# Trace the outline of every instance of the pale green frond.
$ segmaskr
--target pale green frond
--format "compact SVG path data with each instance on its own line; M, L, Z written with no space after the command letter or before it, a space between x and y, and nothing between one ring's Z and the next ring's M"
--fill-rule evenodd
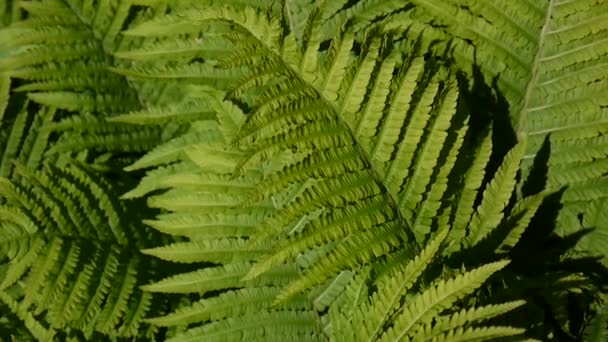
M342 174L350 172L355 172L364 168L364 164L357 151L349 146L320 150L313 152L301 161L297 161L284 167L280 172L273 174L262 180L258 186L258 190L252 194L251 201L256 201L264 199L296 182L304 182L308 179L313 178L318 178L325 174Z
M443 223L441 222L441 218L436 219L444 200L445 194L449 187L449 181L459 156L461 155L461 149L463 142L469 126L465 125L456 132L455 140L446 155L445 160L437 172L437 175L433 182L423 202L419 206L414 220L412 223L412 228L418 241L425 239L431 231L435 222L439 227L443 227ZM452 226L448 235L452 232L453 226ZM444 213L449 216L447 209Z
M401 312L396 316L394 325L385 332L380 338L381 341L387 341L398 340L409 335L413 335L421 326L446 309L450 307L453 303L474 291L488 278L494 273L505 267L509 263L506 261L499 261L501 262L490 263L451 279L441 281L434 286L417 295L405 305Z
M339 272L345 269L350 269L360 267L369 263L376 258L386 254L394 247L400 245L405 238L405 233L399 230L399 226L395 221L391 221L354 234L350 234L347 238L341 241L320 260L305 270L300 278L285 286L283 291L277 296L276 301L278 303L282 302L299 293L322 283L331 277L331 275Z
M513 208L509 217L505 219L505 226L513 226L513 227L504 238L499 249L504 249L502 250L513 248L518 242L541 205L546 196L546 193L541 193L523 199L523 200L515 204L514 208Z
M119 58L140 61L154 61L159 59L170 60L178 60L199 58L208 59L217 59L231 52L232 47L230 41L224 38L221 33L207 32L202 32L199 34L194 34L172 37L142 45L140 48L121 51L116 52L114 55Z
M486 131L481 140L481 142L475 150L473 159L465 174L462 187L459 194L451 230L449 236L450 240L459 242L447 248L451 251L460 248L461 240L465 238L467 233L467 228L475 209L474 206L478 191L482 185L485 175L485 171L492 152L492 136L491 131Z
M486 327L480 327L458 328L440 335L433 339L415 339L414 341L438 341L452 342L463 341L461 342L470 341L482 341L500 338L520 335L524 333L526 329L504 326L490 326Z
M342 1L336 1L335 6L333 1L328 1L331 5L332 13L333 15L325 17L326 21L323 24L323 31L330 37L334 36L341 27L348 23L349 21L353 23L354 30L360 32L369 26L370 23L389 14L411 6L409 3L397 0L363 0L355 2L349 2L350 6L344 7Z
M352 50L354 42L354 37L351 31L346 31L339 37L332 40L327 59L324 61L323 66L324 71L322 83L320 83L319 87L322 91L324 97L331 101L338 101L338 93L343 79L346 75L348 67L348 63L353 60ZM332 3L335 1L325 1L325 7L328 3Z
M165 246L146 249L140 251L145 254L154 256L164 260L182 263L210 262L219 263L226 263L248 261L253 260L269 250L267 244L255 248L245 249L246 244L246 240L242 239L219 238L221 239L198 240L187 242L177 242Z
M437 318L437 322L433 327L428 326L421 330L420 333L426 335L426 339L432 339L433 336L436 336L443 332L445 332L472 324L481 322L506 313L520 307L526 303L523 299L515 301L499 304L488 305L481 307L475 307L468 309L464 309L449 316L441 316ZM430 328L430 335L428 330Z
M363 303L368 299L368 293L369 289L368 282L370 279L372 269L369 265L358 270L353 277L340 296L330 310L337 308L343 312L352 312L357 307ZM346 317L343 314L342 317ZM332 323L333 319L331 319Z
M353 128L357 113L358 113L364 101L368 86L378 58L381 45L381 41L376 38L370 42L365 54L360 56L357 61L352 64L343 80L338 93L338 107L341 114L345 119Z
M291 260L308 249L332 243L334 241L338 241L360 230L364 230L368 227L384 223L396 218L382 196L375 196L368 199L361 200L357 204L346 206L338 210L334 210L327 214L311 220L302 232L288 236L285 241L277 244L273 253L261 258L251 271L251 275L260 274L274 265L278 265L286 261Z
M277 342L290 340L305 341L324 341L325 337L321 335L320 323L316 312L312 311L286 311L275 311L251 313L241 316L228 318L224 320L204 325L201 327L189 329L168 340L168 342L193 342L203 340L212 342L217 341L252 340L261 339L267 341L273 341Z
M404 180L408 178L410 168L414 160L415 153L424 134L424 129L430 121L430 116L433 109L432 107L439 88L439 74L434 74L425 89L417 105L413 110L406 130L405 135L397 145L396 150L396 156L384 176L384 180L389 190L393 193L400 193Z
M116 116L109 119L110 122L118 122L141 125L176 123L181 123L202 120L210 120L215 119L215 111L208 109L203 101L191 100L189 101L170 106L152 107L122 115Z
M355 120L352 124L354 133L366 151L371 151L373 145L372 140L375 136L382 117L381 115L385 108L396 63L396 54L390 56L383 61L373 81L373 85L371 90L368 94L369 98L364 107L357 115Z
M306 28L307 18L309 18L312 10L319 6L315 1L307 0L287 0L283 2L283 16L289 28L289 30L300 42Z
M125 168L126 172L154 166L158 166L186 159L188 150L198 143L203 143L222 142L223 138L218 130L215 122L206 120L203 126L197 129L193 128L187 133L172 139L163 144L161 144L150 150L141 158L134 163Z
M271 46L278 47L278 36L281 31L278 22L263 15L254 8L246 7L242 10L238 10L228 7L208 7L199 5L179 11L178 14L172 14L146 22L136 27L123 32L123 34L135 36L143 36L170 35L194 29L201 29L192 23L203 23L207 21L224 21L234 23L241 26L249 32L257 39Z
M408 113L417 84L421 78L424 68L424 59L420 57L416 57L405 63L400 72L400 77L397 88L392 96L389 109L383 124L379 131L376 144L371 154L372 160L382 167L384 162L389 161L392 153L401 133L402 127Z
M221 69L210 63L170 64L164 63L154 63L150 65L136 65L130 68L118 67L109 67L108 70L118 74L134 78L135 79L147 80L160 79L166 81L177 80L191 82L198 82L206 84L210 84L221 88L230 86L244 75L246 71L241 68Z
M356 322L363 325L361 326L352 325L352 329L358 331L357 336L360 341L373 341L383 332L383 328L386 319L390 317L400 306L400 300L411 288L417 281L426 268L430 265L433 258L439 250L441 245L446 237L448 230L442 230L425 248L424 250L405 266L394 270L382 278L378 279L376 285L379 290L371 296L370 301L359 307L359 312L354 314L363 317L370 315L362 322Z
M225 292L217 296L201 300L162 317L151 318L147 320L149 323L160 326L167 326L189 324L198 322L217 321L230 317L237 317L249 313L266 311L271 307L272 301L280 290L280 287L249 287L247 288ZM303 310L310 309L310 305L305 297L295 298L281 306L281 309L290 310Z
M322 40L321 25L320 27L321 20L321 16L319 12L319 8L315 6L311 10L308 15L306 26L302 35L301 43L302 49L302 57L297 69L298 69L302 78L306 81L313 84L317 82L317 77L319 65L318 52Z
M187 93L194 98L206 101L212 109L216 112L216 118L219 124L219 129L222 133L226 141L232 141L237 135L246 119L246 118L242 110L235 104L225 99L228 95L221 91L205 86L197 86L191 85L186 88Z
M440 95L439 104L431 120L431 126L427 128L428 133L417 154L415 164L404 186L403 190L399 192L400 206L404 217L408 222L412 222L414 212L429 190L428 188L434 174L434 170L438 163L442 149L446 142L448 135L447 130L450 129L452 119L456 111L456 107L458 96L458 91L454 83L448 82Z
M213 143L200 143L188 147L184 152L190 161L196 164L201 170L224 174L228 174L233 171L246 155L241 151L234 151L236 150L226 148L223 144ZM203 138L203 142L208 138Z
M227 237L246 237L252 235L255 231L255 227L263 221L266 211L264 210L251 210L251 212L242 214L226 212L227 213L176 213L166 214L158 216L156 220L145 220L144 223L165 234L186 236L192 239L201 239Z
M247 286L262 286L273 285L278 286L286 284L297 276L298 270L295 264L289 264L278 266L261 276L250 281L243 281L241 280L251 268L252 264L243 262L244 263L231 263L221 266L210 267L187 273L179 274L164 279L152 284L142 286L143 291L167 293L204 293L214 291Z
M264 241L270 237L275 236L283 232L285 225L298 218L325 205L338 205L344 203L346 198L352 201L379 194L381 190L366 171L361 172L349 173L314 184L304 191L291 205L272 216L262 223L257 229L258 232L252 237L254 244L258 242Z
M323 311L328 308L331 307L336 300L343 292L347 286L353 278L354 274L349 271L341 271L335 278L330 280L327 284L319 289L320 291L313 292L310 294L314 297L311 300L315 309L318 311Z
M518 143L507 155L493 178L484 190L481 204L477 208L475 213L471 219L469 226L469 233L465 242L469 247L475 245L497 227L504 215L503 211L512 195L516 182L516 175L519 169L519 164L524 153L526 147L525 143Z
M129 199L142 197L151 192L165 187L164 182L163 184L164 179L172 177L176 174L192 172L198 171L199 169L196 165L190 162L178 162L168 165L158 167L152 170L149 170L136 187L121 196L122 199Z
M254 190L255 182L259 180L259 176L254 173L245 174L241 177L237 178L222 174L218 174L198 171L199 172L184 172L167 176L163 179L162 186L169 187L179 190L185 190L200 191L210 193L218 193L231 194L237 196L247 196L250 191Z
M172 211L195 212L201 210L205 210L211 213L215 210L228 210L237 207L240 203L240 197L245 195L239 194L211 193L200 191L193 191L173 189L166 192L149 198L147 202L148 206L152 208L160 208Z

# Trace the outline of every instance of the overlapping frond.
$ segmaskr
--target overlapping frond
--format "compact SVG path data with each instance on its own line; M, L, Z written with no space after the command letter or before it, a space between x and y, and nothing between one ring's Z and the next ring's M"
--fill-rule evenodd
M369 294L369 300L364 299L354 309L347 307L335 307L330 315L333 336L335 340L351 341L402 340L421 341L443 339L442 335L451 336L463 334L463 339L470 338L469 334L478 329L493 331L489 336L497 337L521 334L525 330L511 327L489 326L475 327L476 323L505 313L523 305L523 300L497 305L466 309L452 314L440 315L444 311L454 311L453 303L481 284L492 273L505 266L504 262L486 265L452 279L438 280L430 288L419 290L414 285L419 286L419 279L439 249L447 234L445 229L415 259L405 266L401 264L378 278L375 284L376 291Z
M324 22L325 32L333 32L349 19L362 29L377 27L386 32L397 33L397 38L418 39L424 45L431 45L434 50L441 53L445 51L454 58L458 66L473 75L478 67L488 83L494 82L501 94L508 101L510 115L519 136L527 139L528 144L522 166L524 178L528 176L534 161L543 144L548 144L548 160L547 187L554 190L567 186L558 220L558 231L563 235L581 228L598 228L590 236L602 237L608 222L594 220L595 210L606 198L605 174L607 153L602 137L606 129L607 90L608 32L605 1L561 1L557 0L527 1L452 0L448 1L391 1L361 0ZM606 245L598 245L586 250L603 254ZM588 187L594 187L596 191L587 191ZM580 247L590 247L584 242Z
M4 203L0 220L0 249L3 268L1 285L3 296L2 300L25 324L34 336L41 336L36 326L30 327L29 316L42 317L38 322L51 337L54 330L76 329L89 338L96 333L115 336L134 336L154 332L143 321L152 308L152 295L136 288L154 277L154 262L134 250L135 246L143 247L151 237L134 218L127 218L125 204L117 201L116 192L104 180L82 166L72 163L65 165L46 165L43 171L35 171L18 164L16 169L17 181L2 180L1 191Z
M130 2L104 1L96 6L90 1L54 1L20 1L15 3L28 13L27 19L16 22L0 31L0 50L6 51L0 59L0 69L11 77L22 79L27 82L15 90L27 92L29 97L36 102L53 107L75 111L104 113L129 111L139 105L137 94L122 76L109 72L106 68L113 64L111 54L118 44L117 37L129 13Z

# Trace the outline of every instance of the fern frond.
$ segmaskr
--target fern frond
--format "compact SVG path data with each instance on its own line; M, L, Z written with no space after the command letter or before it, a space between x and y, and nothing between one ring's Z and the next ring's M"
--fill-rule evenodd
M264 297L261 313L266 315L308 289L316 308L334 317L342 311L363 317L369 292L390 281L391 265L402 272L412 256L402 250L416 250L414 236L420 243L436 232L453 243L466 236L465 247L473 247L499 228L506 228L502 248L511 249L539 207L542 196L525 199L511 210L509 204L526 146L522 143L509 153L489 184L482 183L493 146L489 132L473 157L459 151L467 142L468 119L465 106L460 106L460 85L449 68L424 50L429 34L420 37L421 50L382 34L382 25L364 32L354 30L379 22L394 24L393 11L425 14L419 20L431 20L426 7L451 8L458 19L481 10L475 6L458 6L456 2L413 5L392 2L362 1L363 5L333 4L310 9L307 25L301 33L282 30L274 20L253 9L239 11L216 4L204 8L190 4L129 29L125 34L142 43L136 50L122 49L121 56L136 61L114 69L125 75L162 79L166 77L185 83L180 100L194 97L215 113L215 123L208 122L207 136L191 133L207 123L183 117L190 131L152 152L128 169L157 168L129 197L141 196L156 190L164 190L148 197L148 206L170 212L146 222L158 230L180 237L172 244L146 249L142 252L178 263L209 262L215 264L144 287L154 292L204 293L204 303L215 302L234 287L245 293L265 283L279 267L298 264L299 272L275 287L275 297ZM408 270L407 275L416 279L402 279L410 293L395 290L373 318L368 338L413 338L428 328L435 316L449 317L467 305L459 301L479 288L490 275L506 266L506 262L496 262L452 278L454 263L460 263L460 255L445 261L445 271L428 287L426 278ZM189 50L200 33L209 30L230 41L228 56L213 56L211 62L192 59ZM439 339L520 335L521 329L508 327L455 325L432 333ZM212 323L178 333L175 340L203 338L211 327L235 328L231 324L245 318L230 307ZM341 25L341 34L324 41L321 23L335 20L324 11L337 12L336 21L353 18L354 24ZM429 267L435 276L442 268L429 262L441 243L436 241L410 266L422 271ZM185 58L163 63L158 58L167 52L167 41L174 38L185 47ZM187 322L207 321L211 316L204 306L184 304L183 312L197 316ZM209 90L209 77L239 73L243 76ZM325 331L333 336L350 328L346 318L324 326ZM375 271L354 279L351 288L345 284L355 271L371 267ZM453 49L461 66L466 53L460 40ZM215 48L212 39L207 47L201 34L202 54ZM209 282L223 273L227 276L214 287ZM429 27L430 35L445 31L441 26ZM285 9L284 24L290 25L290 8ZM473 33L476 29L481 16L470 23ZM597 174L603 167L596 165L588 174ZM350 327L362 328L362 317ZM238 333L230 338L254 337ZM463 180L459 172L469 170ZM441 50L443 41L433 47ZM477 198L482 199L474 213ZM197 71L190 76L182 71Z
M170 15L160 18L151 20L136 27L122 32L126 35L139 36L146 36L169 35L184 32L184 29L188 30L197 29L195 25L189 24L198 22L202 23L206 21L221 20L233 22L241 26L257 38L271 46L278 46L278 35L281 31L276 20L269 19L263 16L255 9L250 7L246 7L240 11L229 7L208 7L199 5L189 7L182 11L177 15Z
M183 263L192 263L205 261L216 263L228 263L254 260L268 250L268 246L261 246L256 249L245 250L246 240L242 239L227 239L199 240L188 242L174 243L166 246L149 249L143 249L142 253L158 257L160 259Z
M39 341L52 341L56 332L51 328L45 327L37 321L33 314L22 308L19 305L11 296L3 291L0 291L0 301L7 305L9 309L15 313L24 323L29 332Z
M426 340L435 341L461 341L484 340L500 338L520 335L526 330L520 328L497 326L490 326L488 327L480 327L458 328L438 336L433 339L417 339L414 341L428 341Z
M145 271L137 270L141 262L139 257L127 251L122 251L114 246L108 248L97 242L90 243L84 240L56 237L47 239L44 234L39 233L26 238L39 246L33 248L22 258L13 259L9 265L9 271L13 266L21 268L11 279L5 278L3 287L24 287L24 297L15 299L20 310L37 315L45 312L45 318L53 328L62 329L69 327L81 330L89 335L96 331L112 335L120 330L124 332L124 336L133 336L140 332L145 314L150 308L152 299L150 295L136 289L135 285L138 280L150 279ZM130 312L138 302L142 302L143 310L134 315ZM22 283L13 283L17 279L23 277L26 272L30 272ZM111 289L112 284L119 285L116 289Z
M125 168L126 171L131 171L166 164L185 159L187 151L195 147L195 144L201 142L216 142L221 143L223 138L215 126L214 122L206 122L198 127L191 127L188 132L172 139L151 149L141 158L134 163Z
M516 301L473 308L466 310L462 310L449 316L445 316L438 319L438 323L433 327L433 331L446 331L474 323L478 323L482 321L490 319L516 309L527 303L522 300Z
M594 342L600 342L605 341L608 337L608 328L606 323L608 322L608 316L606 313L606 309L601 307L599 311L591 320L585 329L583 334L585 341Z
M476 244L494 229L495 229L502 219L504 215L503 211L512 195L513 190L515 186L515 176L518 171L520 161L523 156L526 147L525 143L520 143L509 152L492 180L487 186L483 193L483 198L481 203L473 216L469 225L469 233L465 242L469 247Z
M335 278L330 280L325 285L320 287L315 291L312 292L309 297L312 296L311 301L314 307L318 311L323 311L332 306L341 295L349 283L353 278L354 274L350 271L341 271Z
M538 210L546 196L543 192L526 198L516 204L512 210L510 216L505 221L505 225L513 227L508 233L502 242L499 248L504 250L505 249L513 248L518 242L534 216Z
M375 284L379 290L371 296L369 302L362 304L349 318L353 321L348 323L344 322L345 329L350 330L357 331L356 335L358 340L363 341L373 341L382 333L385 322L400 306L400 300L408 292L431 262L447 235L447 230L442 230L427 246L416 258L403 267L390 272L377 280Z
M215 118L214 112L209 110L205 111L205 104L194 100L191 102L180 103L174 106L154 107L139 111L119 116L112 117L109 121L112 122L119 122L142 125L155 124L163 124L173 122L179 122L177 123L203 120L207 120Z
M489 277L494 273L506 266L508 262L502 261L485 265L455 278L445 281L441 281L436 285L420 294L410 301L396 317L393 327L389 328L379 339L385 341L392 340L398 340L409 334L413 334L425 323L439 313L449 307L457 300L469 294L477 288ZM518 333L523 332L518 329Z
M321 332L320 323L316 313L312 311L271 311L269 312L251 313L241 316L228 318L228 319L208 324L201 327L190 329L168 340L170 342L192 342L201 340L210 341L249 340L261 339L271 341L282 341L294 339L300 341L324 341L325 339Z
M202 293L233 288L253 286L278 285L284 285L297 276L298 271L295 264L282 265L273 269L261 276L250 281L241 281L253 265L249 263L230 263L222 266L211 267L198 270L193 272L180 274L164 279L152 284L142 286L143 290L151 292L174 293Z
M509 103L512 121L519 136L527 140L527 146L522 165L522 179L528 177L535 157L548 137L551 141L550 164L547 183L552 191L567 186L573 190L601 178L606 155L600 138L608 128L606 124L606 85L608 81L605 65L608 61L608 42L606 38L606 4L595 2L562 2L555 0L535 2L521 0L496 2L459 0L445 2L412 0L408 4L390 8L392 2L386 2L385 17L368 26L365 19L360 22L363 28L377 27L385 32L399 33L399 38L420 39L422 46L428 46L439 53L448 52L460 67L472 74L477 65L488 84L495 80L497 87ZM580 224L561 216L557 223L564 234L583 228ZM563 200L565 210L579 211L585 217L594 215L591 211L578 209L578 203ZM580 143L586 147L573 161L571 145ZM342 17L334 17L338 21L356 16L355 6L344 11ZM591 152L598 157L581 164L579 158L585 159ZM360 1L362 7L375 1ZM589 205L595 200L590 197L585 199ZM571 174L581 174L577 178Z
M40 171L29 169L17 163L16 170L20 180L12 184L4 180L2 193L8 203L3 209L9 215L2 215L0 230L9 234L12 238L0 242L0 250L7 272L3 272L1 284L3 291L10 291L19 311L35 315L55 330L74 329L89 337L96 333L117 336L135 336L146 332L147 328L143 321L147 313L153 311L151 294L137 289L137 283L152 280L155 270L154 264L131 249L135 246L146 246L148 236L124 215L127 210L113 195L115 190L102 179L74 163L62 165L47 165ZM11 225L21 227L19 232L11 233ZM22 317L27 326L27 315Z
M2 47L11 49L11 53L0 59L0 69L6 70L10 76L23 77L33 82L22 87L23 91L30 91L30 98L40 103L68 110L80 110L106 113L114 110L125 111L136 108L139 104L136 93L123 78L104 69L112 63L111 54L117 44L117 35L127 17L130 3L117 3L110 1L104 1L98 6L97 11L91 10L85 2L71 1L55 2L21 2L22 6L29 14L29 18L4 29L0 35L9 35L11 40L3 39ZM77 66L82 73L75 73L69 68L73 65ZM35 68L37 73L30 72Z
M260 312L269 309L274 298L280 290L280 288L272 287L249 287L243 289L225 292L216 297L208 299L204 299L189 306L178 310L163 317L151 318L146 321L155 325L164 326L188 324L197 322L216 321L229 317L233 317L243 315L247 313ZM310 305L305 297L295 298L281 306L281 309L288 310L303 310L310 309Z
M476 149L471 166L467 169L462 187L459 196L455 211L452 228L449 234L452 241L459 241L465 238L467 233L466 229L470 221L475 209L474 205L478 191L482 185L485 174L485 170L489 161L492 150L492 136L491 131L487 131L483 136L480 144ZM451 246L447 248L452 252L455 247L458 250L460 243Z

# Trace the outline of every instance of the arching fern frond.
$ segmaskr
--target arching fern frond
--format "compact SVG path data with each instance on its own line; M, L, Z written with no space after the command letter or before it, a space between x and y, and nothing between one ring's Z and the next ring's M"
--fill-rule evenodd
M205 127L209 133L200 137L187 132L134 164L129 169L154 168L143 183L125 197L143 196L160 189L170 189L148 195L148 205L168 212L147 223L158 230L187 239L143 252L179 263L211 262L197 272L178 275L145 287L152 292L209 292L208 278L224 271L238 289L254 289L280 267L297 264L300 272L278 287L276 297L266 304L279 308L309 289L315 308L336 316L332 306L350 302L348 312L365 302L377 274L356 276L359 269L401 270L413 256L402 249L417 251L417 245L440 231L460 253L446 259L444 273L434 267L426 278L412 280L416 293L391 293L399 297L380 309L372 336L413 337L434 327L431 318L443 312L447 318L467 305L460 300L480 288L488 277L505 266L492 253L508 254L518 242L545 195L511 200L526 145L521 142L506 156L494 177L484 177L493 149L489 133L472 156L460 154L462 146L476 145L468 131L468 115L457 76L425 50L394 41L379 27L360 36L349 23L327 44L319 27L324 18L323 6L312 10L300 40L289 31L270 31L279 21L252 8L241 12L225 6L202 8L185 7L132 28L124 33L143 40L139 50L121 50L120 57L136 60L120 73L138 75L139 62L152 63L173 48L157 43L170 35L198 40L204 54L212 50L219 39L229 40L231 55L217 54L205 68L198 68L194 79L212 78L219 73L240 72L241 78L214 91L194 86L189 96L201 92L206 101L214 102L215 120L193 121L190 127ZM500 326L456 325L431 332L439 339L507 336L521 334L522 329ZM174 70L194 68L189 56L162 70L166 75L147 73L146 77L169 77L189 83L189 75ZM398 4L391 2L381 6L369 1L368 16L360 11L361 22L391 13ZM190 322L203 325L178 335L185 340L219 325L202 314ZM234 268L247 264L246 274L237 283ZM191 35L207 29L217 36L209 40ZM213 302L229 289L223 288L202 300ZM165 106L157 116L172 117L172 109ZM145 123L147 117L122 117L135 123ZM323 329L331 334L342 329L330 324ZM422 270L431 265L429 257L419 261ZM480 257L474 261L465 258L469 251ZM417 6L399 7L407 14ZM458 263L471 272L457 272ZM185 310L198 310L187 302ZM357 280L352 287L343 279Z
M28 315L42 317L41 324L52 330L76 329L89 338L96 333L114 336L135 336L147 333L150 338L155 331L142 322L150 310L157 311L153 306L152 295L138 289L136 285L148 282L155 277L155 263L132 249L136 246L144 247L152 236L140 227L136 219L129 220L125 213L127 208L115 198L115 191L102 179L75 163L61 166L47 165L44 171L33 171L19 165L16 170L20 177L18 182L3 181L1 193L6 202L0 224L3 238L0 242L1 259L6 271L2 273L1 287L4 295L3 301L21 319L34 335L40 334L28 326Z
M117 37L128 14L130 3L105 1L94 9L88 2L55 0L41 2L25 1L17 2L28 14L28 18L0 31L1 42L0 49L8 50L8 54L0 58L0 69L12 77L21 78L29 82L16 90L27 91L31 99L45 105L74 111L111 112L115 111L122 112L135 108L138 104L137 94L122 77L107 71L106 67L112 64L111 55L117 44Z

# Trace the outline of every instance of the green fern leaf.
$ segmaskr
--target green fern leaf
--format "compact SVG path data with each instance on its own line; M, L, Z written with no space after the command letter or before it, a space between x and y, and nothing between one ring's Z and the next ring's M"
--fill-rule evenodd
M278 342L293 339L300 341L323 341L325 340L321 333L320 325L316 313L309 311L273 311L269 312L253 313L242 316L229 318L225 320L211 323L198 328L190 329L168 340L170 342L192 342L202 340L209 341L254 340L274 341Z
M499 169L494 177L484 190L482 202L478 207L469 224L469 234L466 241L469 247L475 245L494 229L495 229L502 219L504 214L503 211L512 195L513 190L515 186L515 177L519 167L519 163L524 153L526 147L525 143L520 143L508 153Z
M394 326L388 330L381 336L380 340L384 341L393 340L398 340L407 335L415 333L420 326L448 307L457 300L470 293L477 288L490 276L495 272L505 267L509 262L502 261L485 265L478 268L453 279L441 281L435 286L425 291L419 295L403 308L403 311L396 316ZM518 334L522 331L518 329Z

